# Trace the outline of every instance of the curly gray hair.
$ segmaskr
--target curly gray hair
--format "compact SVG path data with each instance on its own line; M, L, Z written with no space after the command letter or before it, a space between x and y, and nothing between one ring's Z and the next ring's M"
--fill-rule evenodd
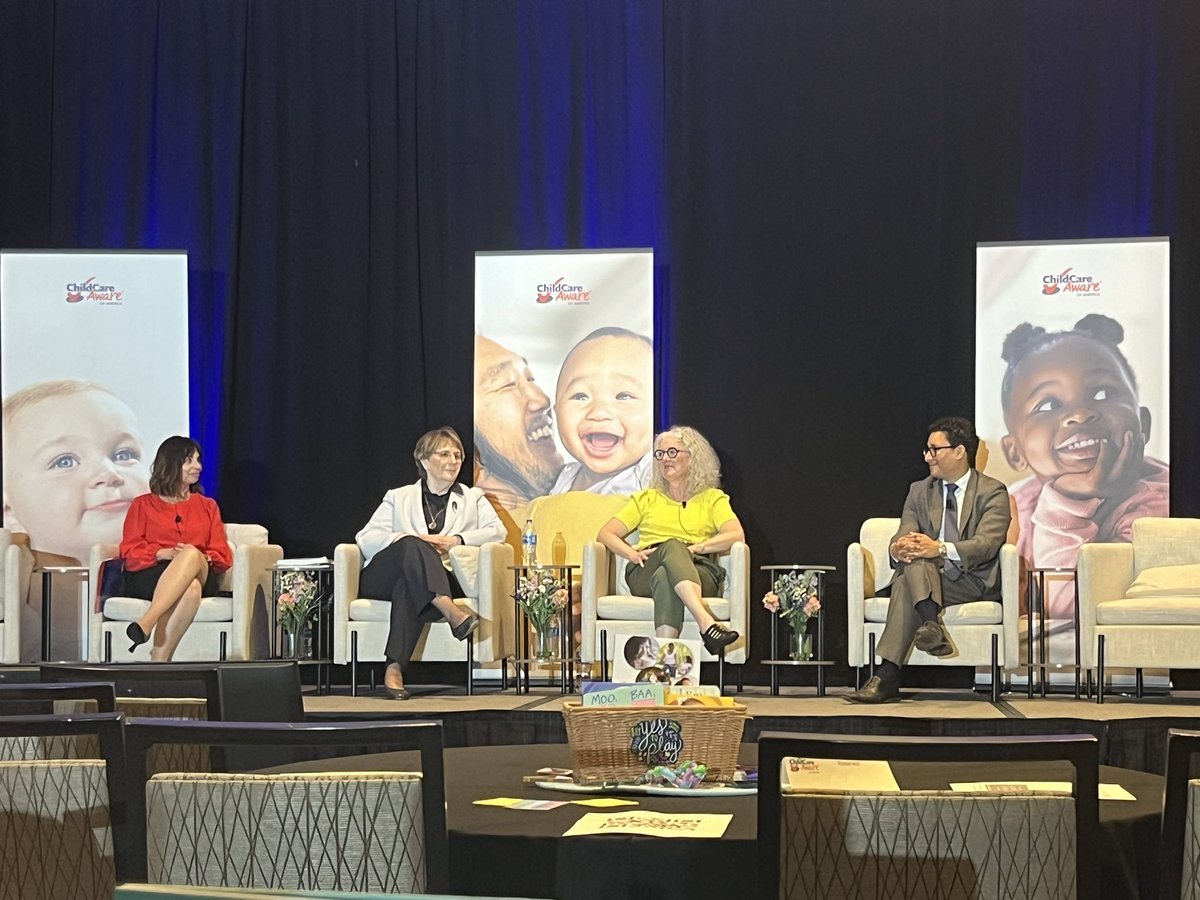
M657 436L654 443L656 450L663 437L669 437L680 443L690 453L691 459L686 485L688 496L693 496L707 489L720 487L720 462L715 450L703 435L693 427L674 425ZM663 493L667 493L667 483L662 473L661 464L656 463L653 470L651 486Z

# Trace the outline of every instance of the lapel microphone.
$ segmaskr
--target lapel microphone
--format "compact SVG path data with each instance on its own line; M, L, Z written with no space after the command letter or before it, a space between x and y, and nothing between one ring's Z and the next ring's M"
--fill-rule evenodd
M175 522L177 525L181 523L182 522L182 518L178 513L175 518Z

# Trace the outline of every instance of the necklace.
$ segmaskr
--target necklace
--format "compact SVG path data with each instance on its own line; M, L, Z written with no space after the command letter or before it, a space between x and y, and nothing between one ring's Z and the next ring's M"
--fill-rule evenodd
M422 494L422 501L426 519L428 533L433 534L438 533L444 520L446 511L445 505L438 511L431 509L426 490L423 487Z

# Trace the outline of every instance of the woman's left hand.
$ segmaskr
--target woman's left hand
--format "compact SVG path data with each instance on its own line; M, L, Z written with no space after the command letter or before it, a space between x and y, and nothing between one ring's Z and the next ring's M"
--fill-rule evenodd
M433 535L418 535L419 538L435 547L440 554L446 554L453 547L460 546L461 543L457 535L449 535L435 534Z
M694 555L704 555L709 552L704 548L706 543L702 541L688 545L688 550Z

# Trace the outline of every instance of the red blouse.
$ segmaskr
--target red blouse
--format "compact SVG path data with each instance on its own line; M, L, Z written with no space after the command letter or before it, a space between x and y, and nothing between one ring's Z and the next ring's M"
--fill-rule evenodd
M184 502L168 503L151 492L135 498L128 509L119 553L128 571L139 571L151 568L157 561L156 554L159 549L184 544L191 544L211 559L213 570L222 571L232 567L232 553L226 539L225 530L216 501L194 492Z

